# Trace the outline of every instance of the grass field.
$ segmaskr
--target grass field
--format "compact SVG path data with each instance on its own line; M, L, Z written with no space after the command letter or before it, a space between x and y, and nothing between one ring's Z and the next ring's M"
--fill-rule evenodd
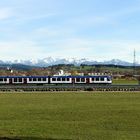
M27 94L29 93L0 94L0 137L7 138L16 138L26 140L90 140L140 140L140 93L118 93L106 93L94 93L90 92L72 93L64 92L66 93L61 93L40 93Z
M119 84L120 86L120 84L133 85L138 85L139 84L138 80L133 80L135 79L132 80L128 79L130 80L124 79L113 79L113 83L114 85Z

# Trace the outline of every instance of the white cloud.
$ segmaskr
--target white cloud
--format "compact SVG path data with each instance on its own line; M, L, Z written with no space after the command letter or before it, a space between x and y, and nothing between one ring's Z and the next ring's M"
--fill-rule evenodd
M57 38L61 37L65 38L68 34L69 36L72 35L74 32L74 30L63 27L63 28L49 27L43 27L39 28L33 31L32 34L36 34L39 38L45 38L43 37L48 38L48 37L51 38L57 37Z
M25 60L30 59L35 59L44 58L49 56L54 57L58 57L65 58L69 57L83 58L87 58L99 61L101 61L113 59L118 59L125 60L131 62L133 62L133 52L135 47L136 53L136 59L140 64L140 56L139 58L140 50L140 42L131 41L125 40L93 40L78 38L71 38L69 39L61 40L57 40L54 42L49 42L49 44L43 45L42 45L35 41L22 40L14 42L15 41L9 42L0 42L0 60L10 60L21 59Z
M87 24L95 24L96 25L97 24L106 22L106 19L104 17L98 16L82 16L81 18L77 18L73 19L73 22L80 24L86 23Z
M0 11L0 20L2 20L10 18L13 16L13 12L11 8L1 8Z
M116 10L111 12L110 10L108 11L102 11L100 14L96 13L90 13L89 11L89 13L85 15L86 14L82 14L77 16L73 16L73 17L65 20L66 24L78 25L79 27L82 26L86 27L90 26L94 26L107 25L105 24L112 25L118 25L118 23L123 23L121 22L122 18L124 20L126 16L135 16L133 15L140 12L140 10L139 6L130 6L128 7L124 7L121 9Z
M52 13L45 14L43 15L44 14L32 15L28 15L19 13L19 15L17 12L16 17L16 22L20 23L25 22L27 22L37 20L44 19L56 16L58 14Z
M39 58L43 53L42 49L39 48L36 43L32 42L33 41L29 41L21 40L23 41L9 42L0 42L0 59L3 60L9 60L22 59L26 59Z
M133 61L133 55L134 47L137 53L136 58L138 62L140 62L139 60L140 58L138 54L140 54L140 42L131 41L125 40L92 40L80 39L76 38L78 39L67 39L69 40L55 42L55 44L50 47L52 47L54 51L53 51L49 54L52 56L69 57L73 57L88 58L99 61L101 61L113 59L118 59L125 60L131 62Z
M139 62L140 58L140 41L123 40L116 39L112 40L109 38L113 38L112 33L116 38L117 30L119 33L121 38L123 39L124 37L121 33L124 28L125 31L125 27L122 27L118 24L115 26L103 26L108 24L125 23L121 20L127 16L132 15L138 11L140 11L139 8L134 7L123 8L119 10L105 11L98 12L92 13L94 11L90 11L88 14L82 15L82 13L78 15L71 12L72 9L67 10L61 9L55 2L56 11L53 5L54 3L50 1L51 5L43 5L43 1L40 6L36 5L34 1L32 0L28 3L29 0L26 0L26 2L21 1L17 1L18 4L10 8L0 8L0 21L11 18L13 20L8 20L5 25L3 23L0 30L1 31L0 54L0 59L10 60L11 59L20 59L43 58L49 56L55 57L59 56L64 57L83 57L95 59L100 61L105 60L116 58L133 62L133 53L134 47L136 50L136 58ZM92 28L92 26L100 26L101 24L101 28ZM106 29L110 29L108 28L115 29L112 31ZM105 40L99 39L101 38L105 38ZM41 3L38 0L37 4ZM90 28L86 31L85 28ZM129 39L132 35L132 34L129 35ZM70 14L67 14L69 10ZM80 38L81 35L84 38ZM97 39L95 41L94 37ZM98 35L101 34L101 36Z

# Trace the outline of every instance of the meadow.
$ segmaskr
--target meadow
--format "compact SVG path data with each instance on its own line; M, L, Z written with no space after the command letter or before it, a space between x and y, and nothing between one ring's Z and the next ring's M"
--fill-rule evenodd
M120 84L125 85L138 85L139 83L139 81L135 79L113 79L113 83L111 84L118 85L122 85Z
M9 139L38 140L140 140L140 93L138 92L133 93L133 92L126 93L126 92L121 93L121 92L71 92L50 92L46 93L0 93L0 139Z

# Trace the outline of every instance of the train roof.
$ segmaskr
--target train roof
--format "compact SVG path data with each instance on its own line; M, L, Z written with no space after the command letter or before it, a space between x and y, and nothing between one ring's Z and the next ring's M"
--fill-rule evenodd
M95 75L93 76L50 76L51 78L55 77L53 78L57 77L56 78L58 77L63 78L88 78L92 77L90 78L95 77L112 77L108 75Z
M48 76L0 76L0 78L48 78Z
M112 77L108 75L95 75L93 76L0 76L0 78L49 78L47 77L54 78L58 78L56 77L63 78L90 78L103 77L101 78L108 77Z

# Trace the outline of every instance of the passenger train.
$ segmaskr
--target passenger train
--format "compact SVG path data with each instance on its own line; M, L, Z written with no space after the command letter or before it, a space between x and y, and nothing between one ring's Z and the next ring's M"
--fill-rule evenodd
M106 75L102 76L104 75L97 75L93 76L0 76L0 84L39 84L37 85L42 84L42 85L45 84L58 84L56 85L61 84L110 84L112 83L112 79L111 76Z

